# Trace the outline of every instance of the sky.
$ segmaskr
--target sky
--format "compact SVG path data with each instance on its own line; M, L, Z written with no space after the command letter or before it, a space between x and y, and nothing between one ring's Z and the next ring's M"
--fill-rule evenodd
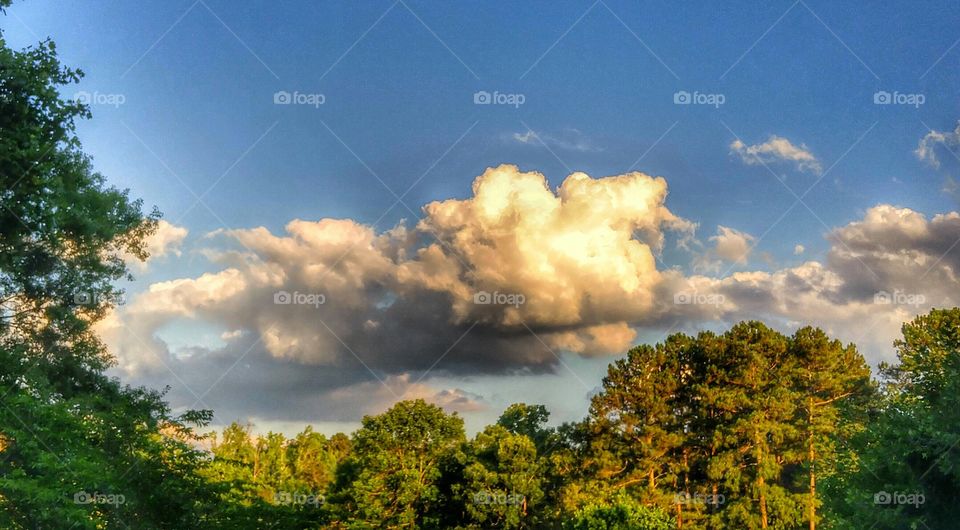
M960 176L960 4L953 2L873 2L868 6L814 0L754 2L422 2L237 2L194 0L141 4L98 0L80 3L17 1L0 20L7 43L19 49L51 36L65 64L84 70L85 78L62 94L89 102L94 117L77 128L85 150L109 181L165 214L147 263L133 263L126 301L99 328L118 363L112 372L129 383L165 387L175 408L212 408L217 426L236 420L290 433L312 423L324 432L354 429L362 415L380 412L400 398L422 398L458 412L475 431L513 402L544 403L554 423L582 418L609 364L635 344L655 343L670 333L721 330L744 318L760 318L786 333L811 323L858 347L871 363L892 359L899 323L934 307L960 305L960 221L957 180Z

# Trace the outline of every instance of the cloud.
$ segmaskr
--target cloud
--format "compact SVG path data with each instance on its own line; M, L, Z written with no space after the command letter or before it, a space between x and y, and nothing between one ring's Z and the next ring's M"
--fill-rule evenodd
M188 234L188 230L184 227L174 225L164 220L158 221L158 229L148 240L147 249L152 257L160 257L171 253L180 257L180 248L183 241Z
M663 308L664 322L679 318L686 323L701 323L714 319L727 323L745 319L759 319L779 324L784 328L805 324L817 325L847 341L857 342L871 360L892 359L892 343L904 321L931 308L960 305L960 253L955 246L960 237L960 212L939 214L930 219L915 210L882 204L869 209L862 218L830 231L827 237L831 244L825 262L809 261L799 266L770 272L738 272L723 278L700 276L684 277L674 271L664 274L662 299L675 292L696 293L694 300L707 302Z
M146 240L146 249L148 253L147 259L142 261L132 256L126 259L127 264L134 269L142 272L146 270L151 262L163 257L170 255L180 256L182 244L188 234L188 229L184 227L178 226L170 223L165 220L159 220L156 231Z
M797 146L785 138L773 135L765 142L748 146L738 139L732 142L730 146L731 153L739 156L742 161L749 165L756 165L767 164L784 161L793 162L799 170L812 172L818 174L822 172L822 167L818 159L802 144Z
M956 246L960 233L960 213L954 212L936 215L931 219L914 210L887 205L878 205L868 210L863 219L835 230L828 236L833 243L828 259L830 266L848 278L845 294L852 297L862 296L881 289L890 290L897 289L926 295L931 302L941 304L945 300L960 304L958 277L960 270L960 254Z
M488 170L474 182L472 199L435 202L427 205L419 229L436 235L445 245L433 243L420 251L420 259L403 266L420 283L451 294L454 317L459 322L478 321L512 329L525 324L547 329L591 326L614 322L645 311L653 305L653 290L659 279L653 254L663 246L663 229L677 226L678 220L664 205L667 189L665 180L638 173L595 179L579 172L571 174L554 194L548 187L544 175L535 172L521 173L512 165ZM471 293L477 290L524 294L526 301L520 307L474 305ZM459 278L438 286L437 269L454 271Z
M717 235L710 238L710 241L715 242L715 251L718 256L724 260L740 264L746 264L756 239L753 235L724 226L718 226Z
M796 267L769 272L762 271L738 272L722 278L699 276L683 277L674 274L669 280L668 292L696 293L691 299L699 302L665 309L664 322L677 322L676 329L696 332L712 321L726 326L741 320L761 320L788 333L804 324L818 326L845 342L856 342L868 359L873 361L893 359L892 343L898 333L901 323L927 308L929 304L914 306L877 304L873 296L882 289L854 297L846 292L847 282L858 278L847 278L829 266L812 260Z
M244 381L244 389L303 413L320 393L339 403L336 390L381 379L389 383L402 375L536 373L552 371L558 362L557 352L567 351L586 356L620 354L636 339L632 322L655 310L655 291L661 279L654 262L668 232L689 233L696 225L672 214L665 205L667 182L638 172L596 179L577 172L552 191L542 174L506 165L489 169L474 181L472 198L432 202L424 207L424 218L413 228L400 224L384 233L349 219L293 220L280 235L261 228L218 231L199 241L208 248L198 250L219 269L201 275L154 283L98 326L119 361L118 372L142 380L169 383L170 371L186 384L179 397L191 403L204 389L236 362L231 378ZM167 337L185 322L197 322L213 329L211 336L219 337L223 345L173 350ZM278 396L275 378L292 378L280 387L291 396L310 392L310 397L291 403L291 398ZM450 389L434 399L458 406L470 406ZM343 412L364 408L348 404L318 420L344 421ZM269 383L255 380L254 373L271 374ZM483 291L491 296L485 301L474 297Z
M450 412L475 412L488 409L484 399L480 395L457 388L437 389L417 381L413 381L409 373L388 377L381 381L369 381L338 389L332 392L329 397L341 402L348 401L362 404L363 414L379 414L386 410L398 400L423 399L428 402L439 406Z
M169 398L180 406L211 406L225 422L242 413L282 421L352 421L403 396L423 397L454 411L481 412L486 401L451 384L435 385L436 380L454 381L476 376L549 373L558 369L558 355L572 353L587 357L620 354L636 341L638 331L703 329L756 317L786 330L806 322L818 325L846 340L859 341L874 360L890 355L890 344L902 321L935 305L960 304L960 251L950 253L960 236L960 212L928 217L909 209L882 204L829 233L827 259L773 271L741 271L724 277L683 273L680 268L657 267L656 258L669 231L689 235L696 225L666 208L667 181L638 172L601 178L573 172L554 191L542 174L503 164L476 177L469 198L433 202L423 207L424 216L413 228L402 223L385 232L349 219L294 220L276 234L263 227L219 232L198 241L215 271L153 284L97 326L119 363L116 371L134 383L173 387ZM754 236L720 225L708 254L732 262L746 264ZM186 328L202 324L217 343L182 347ZM892 293L892 303L877 303L879 292Z
M554 148L571 151L588 152L598 152L603 150L598 147L577 129L567 128L556 134L552 134L530 130L511 134L509 138L513 141L518 143L538 146L543 145Z
M709 238L709 241L714 243L714 247L696 255L692 264L694 272L719 274L723 269L723 261L742 265L746 264L755 244L756 238L750 234L720 225L717 229L717 234Z
M804 253L806 249L805 249L804 245L799 244L795 245L795 246L793 251L794 255L800 255Z
M443 389L429 397L427 401L442 407L448 411L465 412L471 412L485 410L488 408L480 395L457 388L451 389Z
M935 148L938 144L943 146L946 150L960 146L960 120L953 131L939 131L931 130L920 140L917 148L914 152L917 158L928 163L935 168L940 168L940 162L937 156Z

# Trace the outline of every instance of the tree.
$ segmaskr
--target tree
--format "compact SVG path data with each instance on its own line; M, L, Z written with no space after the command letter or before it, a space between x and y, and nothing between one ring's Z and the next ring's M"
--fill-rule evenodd
M291 467L291 482L296 490L317 493L323 493L333 481L336 468L349 451L349 441L344 434L339 433L329 440L322 434L314 432L309 425L305 430L297 435L287 446L288 455L287 460Z
M512 433L503 427L498 425L487 427L467 444L465 451L466 459L463 474L462 494L467 515L480 528L530 528L538 520L537 511L544 499L542 474L543 470L537 457L537 450L532 441L525 435Z
M257 455L255 473L255 479L266 491L268 499L272 499L278 490L282 490L289 482L291 478L291 468L288 464L287 457L286 439L283 434L270 432L265 436L259 436L256 445Z
M414 401L400 401L382 415L363 417L361 428L353 435L353 451L338 471L337 483L330 498L340 525L355 528L384 527L437 527L441 516L437 511L448 499L443 495L439 486L442 460L460 447L464 441L463 420L455 415L447 415L441 408L418 399Z
M204 456L191 445L197 439L188 425L203 425L211 418L209 412L190 412L174 417L158 392L124 386L103 374L113 360L91 329L116 303L122 292L113 282L128 277L125 258L146 256L144 238L155 229L158 213L143 215L140 201L129 200L128 193L108 186L104 177L94 171L75 134L75 119L90 117L88 109L80 103L59 98L61 87L77 81L83 73L61 66L51 40L22 51L11 50L0 32L0 192L0 482L0 526L7 528L65 527L100 528L134 520L143 528L180 527L209 519L213 496L195 472ZM0 0L0 10L10 5L9 0Z
M960 308L934 310L902 325L902 338L896 341L898 364L881 364L883 395L865 429L850 441L857 455L847 462L846 473L833 477L830 486L840 500L832 505L845 529L867 525L876 528L954 528L960 518L960 509L954 499L960 488L960 387Z
M544 405L528 405L524 403L515 403L506 408L497 421L497 425L504 427L508 432L527 436L535 445L539 454L543 455L554 447L558 440L555 439L555 430L546 427L550 414Z
M221 441L214 440L211 450L214 459L203 471L206 477L213 482L222 484L222 500L228 503L242 505L249 505L254 497L258 497L255 476L255 467L258 455L257 450L252 442L250 433L251 425L243 426L235 422L224 429Z
M791 525L800 520L801 499L789 487L791 481L782 477L787 465L796 463L798 456L793 447L799 436L798 426L792 420L797 414L798 403L792 389L790 377L796 361L790 354L788 338L758 322L745 322L736 325L722 337L722 348L709 350L715 354L710 364L718 369L718 377L712 384L709 401L726 415L717 432L722 438L718 454L711 463L718 463L720 468L711 470L713 476L722 476L727 493L726 503L715 519L735 527L756 528Z
M645 506L640 504L630 497L621 493L611 500L589 504L581 509L563 525L563 528L573 530L669 530L675 526L669 515L658 509Z
M847 403L871 397L868 368L855 348L830 339L819 329L803 328L789 338L758 322L742 322L721 335L704 331L693 338L679 333L654 346L638 346L610 367L601 393L593 398L590 417L583 427L586 437L575 454L587 465L564 499L568 513L572 506L595 504L617 493L673 513L676 527L699 528L795 528L805 521L815 525L820 498L815 488L817 474L829 474L837 458L835 433L847 428L843 410Z
M598 466L594 473L606 495L612 495L628 487L646 502L668 506L677 491L678 479L683 464L682 449L685 440L681 385L686 359L684 353L689 347L691 338L678 333L657 346L641 345L629 351L626 358L612 363L603 382L603 391L593 398L587 427L591 434L590 449Z
M851 411L856 407L863 408L875 396L869 368L853 345L844 346L838 341L829 339L823 331L815 328L805 327L794 333L791 342L792 356L798 361L795 377L796 393L803 398L802 416L799 420L805 432L806 455L804 459L808 476L807 521L810 530L815 530L818 519L817 508L820 504L816 487L818 475L829 474L836 466L838 445L836 440L845 438L851 429L856 430L860 422L849 422L844 415L844 410Z

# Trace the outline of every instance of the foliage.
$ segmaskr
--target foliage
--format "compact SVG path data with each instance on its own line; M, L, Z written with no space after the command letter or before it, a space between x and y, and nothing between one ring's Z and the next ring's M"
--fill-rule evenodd
M331 496L338 504L338 516L345 526L360 528L388 526L436 527L441 519L439 509L447 499L438 485L442 472L442 462L456 451L464 441L463 422L457 415L447 415L441 408L420 400L399 402L381 416L364 416L361 428L354 434L352 452L338 473L337 482Z
M512 433L527 436L534 444L539 454L543 455L555 448L560 441L554 429L546 427L550 414L546 407L542 405L528 405L524 403L516 403L507 407L498 419L497 424Z
M564 524L564 529L577 530L668 530L675 527L674 522L667 514L660 510L642 505L626 495L620 494L608 503L591 503L579 510L572 519Z
M679 333L654 346L640 345L610 367L601 393L593 398L590 417L585 423L588 441L580 451L583 478L569 488L564 504L567 511L590 499L623 491L675 515L676 523L685 527L791 528L818 516L816 510L822 500L815 492L816 467L830 468L836 442L834 435L840 428L840 404L870 395L869 371L856 349L828 339L822 331L804 327L789 338L757 322L743 322L722 335L704 332L693 338Z
M934 310L903 325L903 338L896 342L898 364L881 365L881 373L885 384L883 399L877 403L867 428L852 439L854 457L847 461L842 474L834 479L830 485L838 500L832 506L837 513L838 527L855 528L865 525L880 529L907 528L955 528L960 516L960 509L954 499L960 488L960 457L957 450L960 440L960 308Z
M512 433L499 425L488 427L467 444L465 451L466 458L462 476L462 486L460 490L464 498L467 518L481 528L530 528L537 520L536 516L544 498L542 487L541 467L533 441L525 435Z
M81 78L81 72L60 66L54 44L49 40L22 51L11 50L0 34L0 194L0 488L0 528L70 527L79 528L116 527L135 520L141 528L173 528L206 520L213 505L209 490L195 472L206 456L191 445L197 439L188 425L203 425L211 418L208 412L190 412L175 418L159 392L125 386L103 374L113 361L90 327L110 310L122 294L113 282L127 276L125 258L145 258L144 239L156 226L157 213L142 215L140 201L131 201L126 192L106 186L104 177L94 172L75 135L75 119L90 116L86 106L59 97L60 88Z

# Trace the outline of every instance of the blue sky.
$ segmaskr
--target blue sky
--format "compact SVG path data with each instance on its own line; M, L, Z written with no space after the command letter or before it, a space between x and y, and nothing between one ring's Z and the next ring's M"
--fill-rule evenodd
M596 178L635 170L665 178L670 190L665 204L675 215L700 224L696 233L706 254L719 225L753 236L753 258L726 262L713 277L732 271L777 271L811 260L827 263L831 245L825 234L857 220L878 203L910 209L928 216L957 209L955 199L941 190L960 167L947 142L937 146L939 168L920 159L914 150L929 131L953 131L960 116L960 4L953 2L873 2L868 6L811 0L776 2L566 2L286 2L171 1L146 5L103 1L74 3L33 0L16 3L2 20L4 36L18 48L51 35L65 63L85 70L87 78L71 92L122 96L122 105L94 104L94 119L79 126L81 141L110 182L160 208L169 222L190 230L182 255L161 260L140 275L132 294L152 283L222 270L201 252L205 234L218 229L263 227L278 235L292 219L345 218L386 231L405 218L411 227L430 201L471 197L471 182L487 168L504 163L543 173L554 189L574 170ZM730 150L732 141L761 145L775 135L815 157L821 170L807 170L782 157L751 164ZM219 326L171 320L163 330L171 343L210 345ZM442 382L487 397L513 387L515 379L477 380L462 375ZM672 244L676 234L668 234L661 264L693 275L696 256ZM593 387L609 360L564 355ZM323 95L323 105L276 105L278 91ZM521 94L523 105L476 105L474 93ZM723 96L722 106L674 104L679 91ZM922 105L874 104L876 92L923 95ZM585 401L551 396L546 383L536 391L573 417ZM638 340L663 330L639 326ZM716 326L717 322L699 322L692 328Z

